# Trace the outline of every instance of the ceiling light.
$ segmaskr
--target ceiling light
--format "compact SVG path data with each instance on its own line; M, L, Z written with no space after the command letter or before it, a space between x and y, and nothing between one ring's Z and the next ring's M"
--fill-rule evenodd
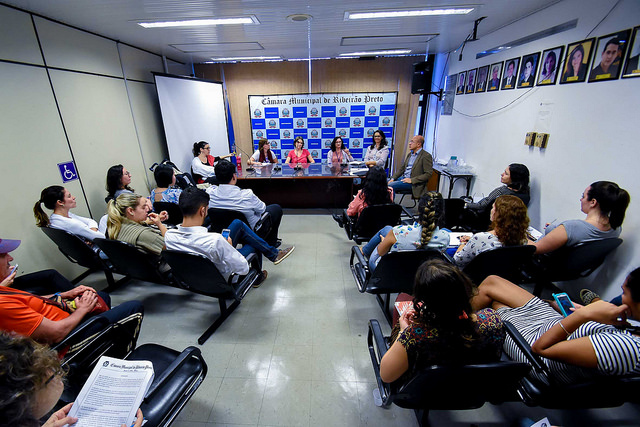
M260 23L254 15L245 17L221 18L200 19L190 20L164 21L152 22L138 22L139 25L145 28L156 28L179 27L211 26L220 25L256 24Z
M384 55L399 55L411 53L411 49L396 49L394 50L368 51L345 53L338 55L342 57L349 56L372 56L377 55L375 56Z
M423 16L446 15L462 15L467 14L474 10L474 7L461 7L459 8L446 8L434 9L412 10L395 10L360 12L345 12L345 20L367 19L384 18L416 17Z
M256 56L254 57L236 57L216 58L212 58L212 61L217 62L243 61L259 61L278 60L282 60L282 56Z

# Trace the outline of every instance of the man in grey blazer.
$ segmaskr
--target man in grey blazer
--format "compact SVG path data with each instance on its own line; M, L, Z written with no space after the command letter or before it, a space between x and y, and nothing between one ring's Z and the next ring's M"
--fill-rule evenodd
M389 182L389 186L393 188L394 192L403 191L411 191L414 199L418 199L426 193L426 189L427 183L433 172L433 160L431 154L422 149L424 142L424 137L420 135L415 135L409 142L409 146L410 152L407 156L400 169L394 174Z

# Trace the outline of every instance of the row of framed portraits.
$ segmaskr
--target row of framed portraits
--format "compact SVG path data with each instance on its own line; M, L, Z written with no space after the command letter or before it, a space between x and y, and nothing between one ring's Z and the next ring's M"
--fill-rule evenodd
M568 44L565 51L565 46L559 46L534 53L458 73L457 78L456 95L497 91L538 86L555 85L560 76L560 84L614 80L619 78L622 71L622 78L640 77L640 26L599 37L598 39L592 38Z

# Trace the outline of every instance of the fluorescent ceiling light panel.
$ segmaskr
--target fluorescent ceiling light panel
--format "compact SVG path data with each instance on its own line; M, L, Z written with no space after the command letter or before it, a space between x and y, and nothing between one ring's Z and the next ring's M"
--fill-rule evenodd
M399 55L411 53L411 49L396 49L394 50L368 51L345 53L338 55L342 57L349 56L362 56L385 55Z
M469 13L474 10L474 7L458 7L456 8L443 8L433 9L411 10L397 10L375 11L345 12L345 20L369 19L384 18L418 17L423 16L452 15L464 15Z
M257 61L278 60L282 60L282 56L256 56L254 57L236 57L216 58L212 58L212 61L218 62L225 61Z
M226 25L251 24L259 24L259 22L255 16L251 15L251 16L242 17L220 18L199 19L191 20L160 21L156 22L138 22L139 25L145 28L157 28L180 27L190 27L205 26Z

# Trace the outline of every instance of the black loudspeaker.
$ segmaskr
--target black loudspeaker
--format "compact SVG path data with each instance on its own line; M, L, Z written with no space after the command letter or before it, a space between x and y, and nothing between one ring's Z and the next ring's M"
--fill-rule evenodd
M427 61L414 64L413 67L413 72L411 92L413 94L420 94L426 92L430 90L432 80L433 64L433 55L430 55Z

